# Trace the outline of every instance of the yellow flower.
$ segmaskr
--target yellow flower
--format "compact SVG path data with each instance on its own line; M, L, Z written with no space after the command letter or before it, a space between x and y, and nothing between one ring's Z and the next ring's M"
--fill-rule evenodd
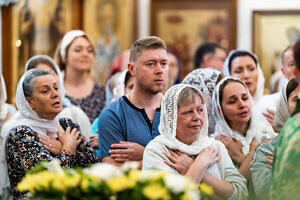
M168 190L159 184L155 183L156 184L151 184L143 188L143 194L148 198L152 200L162 199L165 200L169 200L170 198L168 191Z
M92 176L88 177L90 178L92 182L99 184L101 183L101 179L98 177Z
M154 173L154 174L151 179L153 181L154 181L158 180L162 178L162 179L166 176L167 172L161 172L163 171L159 172Z
M37 180L36 184L45 188L49 188L50 183L54 180L57 175L56 173L50 173L47 171L43 171L35 175Z
M35 185L35 184L32 178L32 175L26 175L21 182L17 185L17 189L20 191L32 191Z
M67 188L65 187L63 179L64 179L64 175L59 175L53 180L52 185L52 187L56 190L60 191L61 192L66 192L67 190Z
M212 195L213 194L213 190L212 187L204 183L203 183L201 184L200 184L199 188L201 192L202 192L208 195Z
M113 192L117 192L125 190L133 187L135 185L132 185L132 181L131 181L125 176L121 176L119 177L115 177L110 179L107 183L109 187Z
M67 175L63 176L62 180L64 184L67 188L71 188L76 187L79 185L81 178L80 174L75 174L73 175Z
M88 187L90 186L90 182L88 178L86 177L82 179L80 186L81 187L83 191L87 191Z
M190 198L187 194L183 194L180 198L180 200L190 200Z
M187 191L188 190L193 190L197 189L197 187L195 183L196 182L194 182L189 179L187 179L185 190Z
M129 172L129 178L128 176L129 179L134 181L137 182L139 177L140 177L141 173L141 171L139 170L133 170Z

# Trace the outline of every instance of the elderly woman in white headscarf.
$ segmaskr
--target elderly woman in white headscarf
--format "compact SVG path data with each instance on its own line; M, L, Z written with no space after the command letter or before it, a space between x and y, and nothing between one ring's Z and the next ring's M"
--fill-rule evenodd
M248 88L250 93L257 108L258 112L265 116L271 125L275 128L273 124L274 116L276 109L276 103L278 102L280 95L279 93L268 95L263 95L264 91L264 87L265 79L262 71L258 61L256 55L251 52L243 50L232 50L227 57L224 64L224 76L230 76L238 78L245 83Z
M212 186L214 193L212 198L231 199L245 199L247 195L246 180L238 172L234 166L223 144L216 140L207 136L208 120L205 104L204 96L199 90L192 86L185 84L179 84L171 87L164 96L161 109L161 118L159 128L160 135L158 136L147 145L144 152L142 170L155 169L167 171L172 173L183 174L193 180L197 183L204 182ZM179 160L184 158L186 166L182 166Z
M80 127L82 133L89 141L89 139L91 135L91 124L87 116L79 107L72 105L69 99L65 97L65 92L63 82L63 76L58 66L53 59L48 56L44 55L36 55L38 56L31 57L27 62L25 66L25 71L27 71L31 69L37 69L49 71L55 76L58 78L59 84L59 91L60 91L63 108L62 112L59 115L59 117L70 118L73 122L77 123Z
M208 114L208 119L209 123L208 128L208 135L210 135L214 133L215 129L215 121L212 113L211 104L211 97L214 89L216 85L223 77L222 73L220 71L213 68L202 68L194 70L187 75L182 82L182 83L191 85L195 87L201 91L204 95L206 98L206 106Z
M276 135L275 134L272 128L265 118L258 113L253 105L251 95L246 85L239 79L231 77L226 77L218 83L213 93L212 102L213 111L216 122L216 130L214 136L223 142L231 158L239 167L239 170L247 179L249 174L249 165L251 161L256 144Z
M250 199L261 200L269 199L270 188L272 173L272 169L274 153L276 145L278 140L278 135L275 138L265 144L259 145L256 149L250 166L249 191L249 195ZM275 116L274 123L277 129L280 130L288 119L295 109L298 96L300 92L300 87L298 82L294 78L289 80L287 84L282 88L281 97L277 105Z
M3 76L2 77L2 73L0 79L0 131L2 126L7 120L9 120L16 111L15 107L13 105L9 104L6 103L7 97L6 88ZM0 141L1 143L1 139Z
M10 190L14 196L14 199L18 199L24 195L16 190L17 185L25 175L25 173L41 161L46 160L59 159L62 167L85 167L98 161L98 157L94 152L92 148L81 134L77 125L72 130L68 126L65 131L61 127L59 130L59 123L57 115L61 112L62 108L59 90L59 84L57 80L50 72L42 70L33 69L26 72L21 78L17 87L16 100L16 104L19 111L18 115L5 124L2 130L3 142L0 157L0 189L10 186ZM49 135L48 140L42 139L44 135Z

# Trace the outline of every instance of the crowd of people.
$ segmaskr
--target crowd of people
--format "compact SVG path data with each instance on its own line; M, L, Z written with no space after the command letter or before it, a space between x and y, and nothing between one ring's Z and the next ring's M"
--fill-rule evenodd
M120 166L129 161L137 161L142 170L154 169L184 175L198 184L205 182L214 189L210 199L262 199L297 199L297 190L300 185L299 155L300 133L300 85L300 41L290 45L282 52L282 71L284 78L279 93L264 95L265 80L256 55L247 50L232 50L226 57L226 51L219 44L208 42L199 47L195 54L195 69L181 80L180 67L178 57L167 49L165 42L160 38L153 36L141 38L134 42L130 49L123 52L115 61L111 71L111 76L104 87L99 85L92 74L95 54L94 46L88 36L82 30L71 30L64 35L53 58L45 55L37 55L29 59L24 67L25 71L18 83L16 93L16 110L13 105L6 104L6 92L4 80L1 75L0 98L0 124L1 128L0 147L0 191L1 199L19 199L25 196L15 188L28 171L42 161L59 160L62 167L70 168L79 167L86 167L94 163L101 162Z

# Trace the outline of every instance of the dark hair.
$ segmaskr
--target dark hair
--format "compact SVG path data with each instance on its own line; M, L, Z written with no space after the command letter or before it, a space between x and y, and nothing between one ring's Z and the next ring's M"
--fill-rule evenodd
M295 63L298 71L300 72L300 40L297 40L299 41L295 41L297 42L295 43L293 48L294 56Z
M31 61L28 65L27 71L28 70L33 69L37 69L35 68L40 64L44 64L48 66L57 74L57 72L54 64L50 60L46 58L40 57L41 58L37 58Z
M161 48L167 50L165 42L160 38L155 36L149 36L136 40L132 46L131 45L129 61L132 62L136 61L136 60L140 54L143 50L152 49L161 49Z
M296 88L297 88L299 84L297 80L295 78L291 78L293 79L290 79L287 85L286 90L286 94L288 100L290 95Z
M234 82L240 83L242 85L246 88L246 87L242 82L237 79L228 78L230 79L226 79L220 86L219 89L218 93L219 91L219 100L220 104L221 104L223 96L223 91L224 89L229 83Z
M23 82L22 85L25 98L32 98L33 96L33 85L37 78L37 77L46 75L50 75L52 74L48 71L35 69L31 69L29 74L25 77Z
M201 67L199 66L203 63L203 59L206 54L214 54L217 48L225 50L224 49L224 48L218 44L216 43L211 42L207 42L198 47L198 48L195 53L194 60L194 67L195 69Z
M132 77L131 73L128 71L127 71L125 75L125 78L124 83L125 87L126 87L129 81Z
M248 56L252 58L255 63L256 67L258 62L255 56L247 51L239 50L235 52L231 55L231 56L228 62L229 68L229 72L231 75L231 65L233 60L238 57Z

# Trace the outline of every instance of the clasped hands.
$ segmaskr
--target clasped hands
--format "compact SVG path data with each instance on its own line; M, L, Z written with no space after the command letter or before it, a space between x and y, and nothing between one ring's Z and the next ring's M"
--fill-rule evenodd
M58 133L57 132L58 139L54 138L51 134L43 135L39 134L38 137L40 141L48 151L49 151L56 156L60 154L63 149L72 154L75 154L78 145L82 142L83 138L81 136L80 131L75 128L71 130L71 129L72 128L68 127L65 132L60 126Z
M178 150L172 150L168 148L169 154L167 152L163 152L163 154L170 160L166 160L163 162L172 168L173 168L181 174L183 175L187 173L190 167L194 162L198 162L206 166L207 168L218 161L219 161L219 154L217 150L213 148L206 148L204 149L194 158Z

